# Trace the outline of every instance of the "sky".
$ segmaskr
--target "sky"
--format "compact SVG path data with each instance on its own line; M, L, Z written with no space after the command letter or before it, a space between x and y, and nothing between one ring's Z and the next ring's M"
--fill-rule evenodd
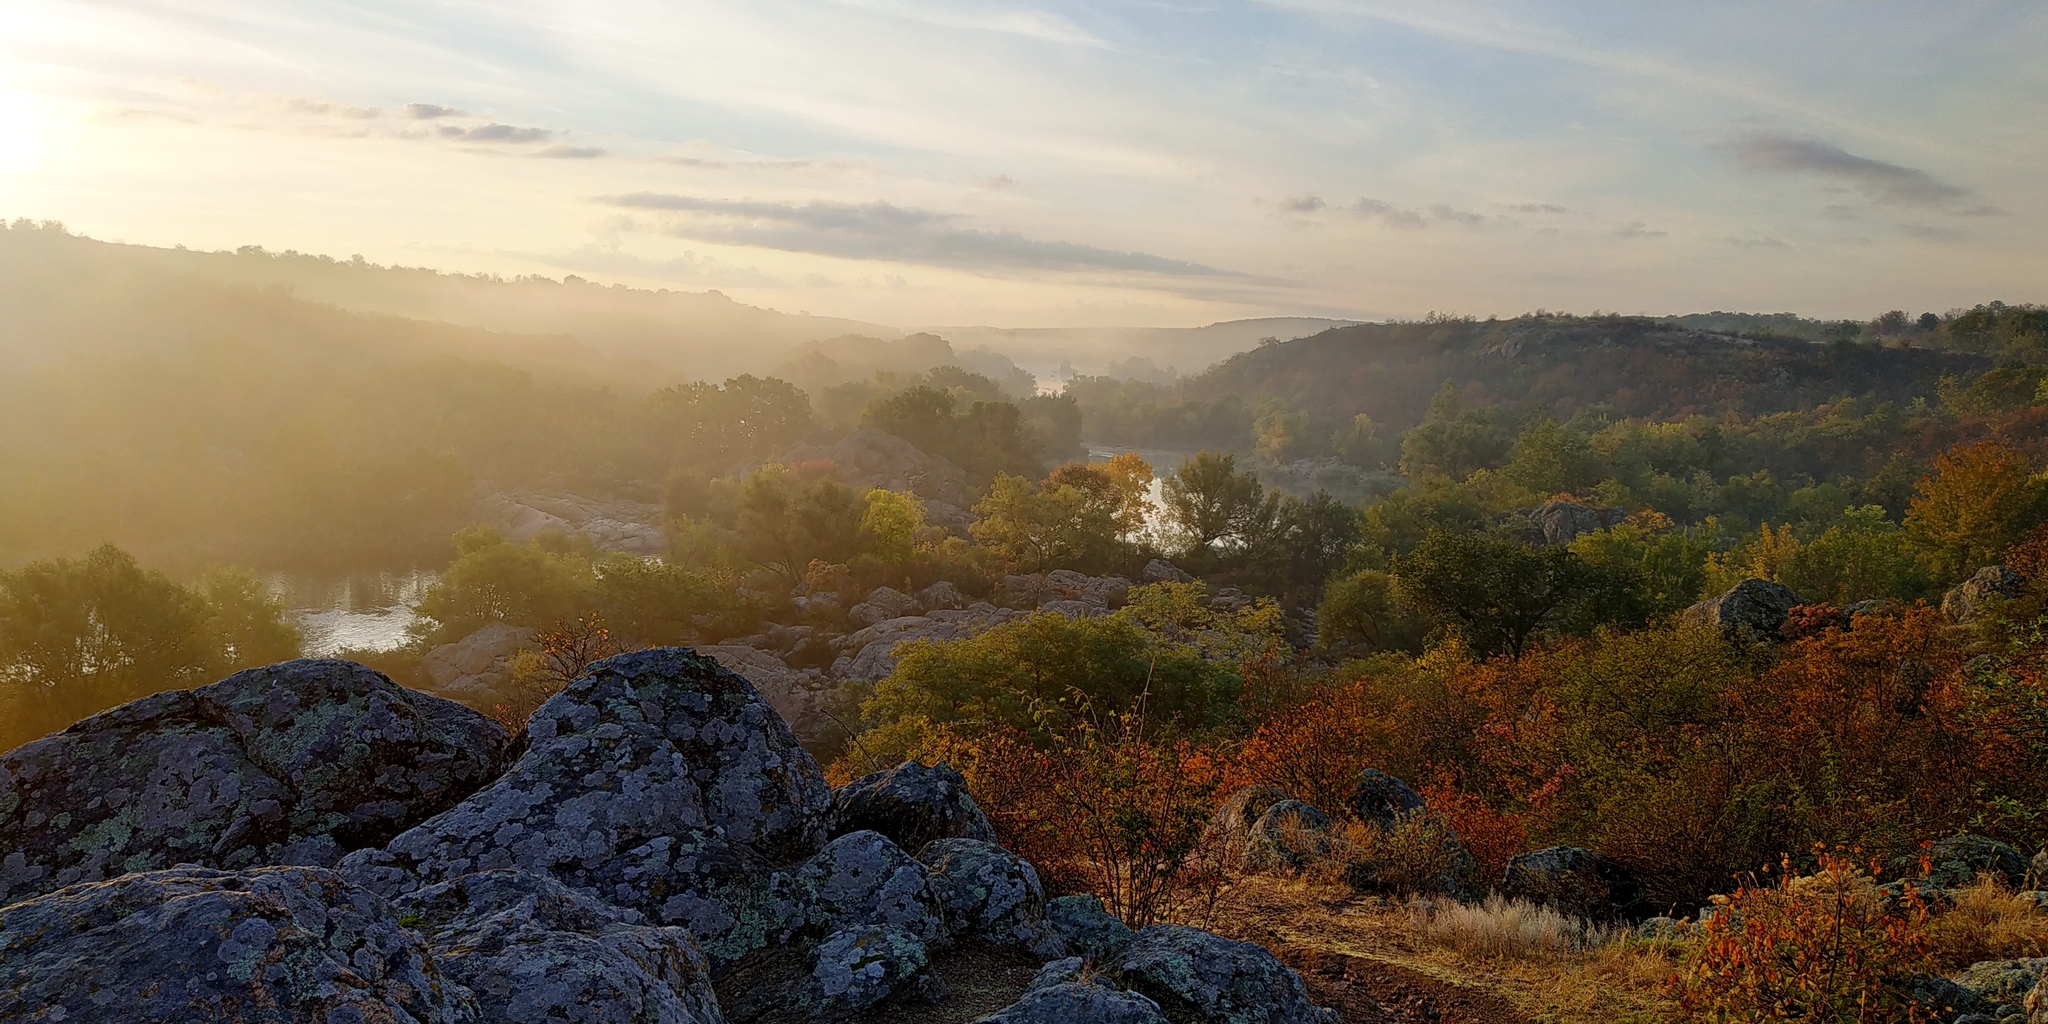
M1363 0L984 2L972 0L495 0L489 3L430 0L12 0L0 5L0 217L59 220L94 238L208 249L258 245L396 264L722 292L753 304L902 325L1185 326L1248 316L1414 317L1442 313L1784 311L1835 318L2048 298L2048 4L2016 3L1370 3Z

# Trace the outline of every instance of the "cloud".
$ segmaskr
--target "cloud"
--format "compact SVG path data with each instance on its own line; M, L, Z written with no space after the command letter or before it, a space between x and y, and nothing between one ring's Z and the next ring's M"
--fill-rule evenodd
M999 190L1008 188L1017 184L1015 179L1004 173L997 173L978 180L977 184L984 188L992 190Z
M1942 241L1955 241L1965 237L1963 232L1953 228L1935 225L1910 223L1900 225L1900 229L1908 235L1919 238Z
M1618 225L1612 230L1617 237L1632 239L1641 238L1662 237L1668 235L1667 231L1648 228L1642 221L1634 221L1626 224Z
M1311 195L1304 195L1283 199L1277 204L1279 209L1284 212L1304 214L1313 213L1326 207L1326 202L1319 197Z
M377 107L353 106L322 100L295 97L282 99L278 105L285 113L304 116L338 117L362 120L374 119L382 116L382 111Z
M635 276L717 287L781 287L788 283L753 266L737 266L691 252L665 260L650 259L626 253L615 245L591 243L573 250L553 252L514 252L510 255L571 271Z
M663 162L683 166L711 169L737 169L744 170L763 169L770 170L803 169L813 166L817 161L806 159L766 160L728 160L679 155L658 158Z
M1243 276L1200 264L1142 252L1111 250L1062 241L1034 240L1012 232L955 227L958 216L878 201L859 204L816 200L800 204L706 198L650 193L602 197L597 201L621 208L678 214L666 232L679 237L846 258L900 261L979 270L1010 269L1067 271L1116 270L1184 277L1236 277Z
M429 120L450 117L463 117L468 116L465 111L450 107L428 103L408 103L399 111L402 117L414 120Z
M1928 207L1960 199L1969 194L1964 188L1942 181L1923 170L1852 154L1836 145L1820 140L1754 132L1724 146L1746 168L1762 171L1816 175L1864 192L1875 204Z
M530 154L536 157L556 159L593 159L605 156L607 151L601 148L589 147L578 147L557 143Z
M1570 213L1569 208L1553 203L1526 203L1509 206L1511 211L1529 214L1546 214L1561 215Z
M1791 248L1790 244L1780 239L1765 236L1737 237L1731 236L1724 239L1727 244L1740 248L1751 249L1787 249Z
M1368 197L1357 200L1350 209L1359 216L1380 221L1390 227L1406 230L1414 230L1426 227L1431 223L1453 223L1478 224L1486 219L1484 215L1475 212L1460 210L1445 204L1434 204L1423 210L1401 208L1385 201Z
M529 127L518 127L494 123L466 128L451 126L444 126L438 130L442 137L455 140L476 142L509 143L543 142L555 135L551 130Z

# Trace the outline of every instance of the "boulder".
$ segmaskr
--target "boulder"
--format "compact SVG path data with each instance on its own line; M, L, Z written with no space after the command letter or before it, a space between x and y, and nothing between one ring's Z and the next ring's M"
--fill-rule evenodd
M864 626L871 626L889 620L914 614L917 609L917 599L889 587L881 587L872 592L861 602L848 609L849 618Z
M1347 807L1359 821L1383 829L1392 828L1405 818L1426 809L1426 802L1404 782L1377 769L1368 768L1363 771L1360 779L1347 803Z
M944 909L953 935L971 937L992 945L1021 948L1045 960L1065 955L1066 943L1046 921L1044 892L1035 869L1016 855L992 843L973 839L949 838L932 841L921 850L917 858L929 869L931 885Z
M0 1020L154 1024L162 1022L413 1022L417 1024L479 1024L484 1020L470 991L443 975L420 936L403 927L387 902L322 868L274 867L235 872L183 866L76 885L0 908Z
M1046 903L1046 917L1048 924L1065 943L1067 952L1093 962L1105 961L1131 939L1133 933L1127 924L1107 911L1098 897L1083 894L1058 897Z
M1169 583L1194 583L1195 578L1171 563L1160 559L1151 559L1144 567L1140 575L1140 582L1146 584Z
M941 610L957 610L966 607L967 602L963 594L955 584L947 581L940 581L920 590L916 596L917 605L926 611Z
M1628 514L1624 508L1595 506L1559 498L1536 508L1517 509L1516 513L1526 520L1543 545L1558 546L1569 544L1579 536L1615 526L1625 521Z
M799 738L811 738L829 734L838 729L829 712L834 689L820 672L794 670L783 657L760 648L735 644L698 646L696 652L714 659L722 666L750 681Z
M916 936L897 929L871 925L854 925L831 933L814 946L799 952L790 950L772 959L752 966L723 985L725 1019L733 1024L804 1022L818 1024L845 1019L888 1001L937 1002L947 995L943 980L931 968L929 950Z
M506 494L485 483L478 486L478 510L484 522L499 530L508 540L521 544L544 532L581 533L597 551L618 551L645 557L667 555L670 546L658 525L661 513L659 506L641 502L597 500L566 492Z
M931 767L909 760L902 765L867 775L834 792L832 799L833 833L840 834L865 829L879 832L906 850L922 850L926 844L939 839L958 838L994 842L996 837L992 826L969 794L964 778L947 763Z
M533 647L536 630L503 623L492 623L470 634L459 641L434 647L423 658L420 666L431 682L430 689L438 695L473 706L487 707L505 701L504 689L511 679L509 660L516 652Z
M1741 645L1773 643L1781 638L1781 630L1792 609L1804 602L1790 590L1774 582L1753 578L1743 581L1722 594L1687 608L1679 617L1685 625L1716 631L1725 641Z
M857 831L834 839L795 872L802 891L804 923L826 932L856 925L880 925L900 931L928 944L944 944L950 936L947 909L932 885L928 868L881 834L871 831Z
M1972 995L1975 1007L2023 1007L2029 994L2039 985L2044 974L2048 972L2048 958L1980 961L1952 976L1951 980Z
M615 905L639 911L650 923L688 927L718 971L784 938L805 922L805 906L790 868L817 852L827 829L829 792L815 763L751 683L684 648L634 652L598 662L535 712L528 724L529 749L500 779L450 810L395 837L382 849L352 853L342 867L348 875L390 897L487 868L513 867L546 874Z
M2030 874L2030 861L2009 845L1980 835L1947 836L1935 841L1926 848L1895 857L1887 865L1887 874L1900 879L1912 879L1921 889L1944 890L1963 888L1975 881L1980 874L1990 874L2003 886L2018 887ZM1927 863L1927 870L1922 870L1923 857Z
M1132 584L1121 577L1090 577L1072 570L1061 569L1042 574L1012 575L1004 577L997 589L996 602L1004 607L1021 610L1044 609L1057 602L1075 602L1102 611L1123 606Z
M185 863L229 869L266 864L334 865L346 851L375 846L452 805L496 777L505 765L510 740L497 725L457 703L402 688L366 667L337 660L301 660L248 670L194 690L163 692L96 715L0 757L0 905L72 885Z
M1503 896L1549 906L1565 914L1590 921L1602 922L1632 919L1642 914L1641 884L1624 865L1594 851L1572 846L1558 846L1515 856L1508 861L1499 888Z
M1232 940L1180 925L1153 925L1140 930L1104 967L1126 988L1154 1000L1171 1019L1197 1021L1207 1024L1342 1024L1336 1013L1311 1004L1301 978L1261 946Z
M393 904L401 919L423 935L442 970L473 993L484 1020L500 1024L552 1024L563 1020L598 1024L718 1024L723 1018L711 986L709 964L687 931L679 927L648 927L637 913L608 906L586 894L570 890L550 876L510 869L472 873L404 896Z
M874 682L885 678L894 671L898 646L920 640L939 642L961 639L977 635L1000 624L1025 617L1026 612L999 608L986 603L977 603L961 610L935 610L923 616L908 616L887 620L859 630L842 639L840 647L852 653L834 663L830 675L836 679L859 682Z
M1333 848L1330 832L1333 824L1328 817L1315 808L1298 800L1288 799L1271 805L1250 827L1244 854L1244 865L1248 871L1300 872L1314 862L1327 857Z
M1090 971L1079 957L1051 962L1042 969L1016 1003L980 1020L975 1024L1167 1024L1168 1019L1155 1002L1138 993L1119 990L1103 975Z
M1949 620L1959 625L1967 625L1976 621L1989 598L2012 599L2023 594L2025 581L2019 574L2003 566L1987 566L1980 569L1967 580L1946 592L1941 602L1941 611Z

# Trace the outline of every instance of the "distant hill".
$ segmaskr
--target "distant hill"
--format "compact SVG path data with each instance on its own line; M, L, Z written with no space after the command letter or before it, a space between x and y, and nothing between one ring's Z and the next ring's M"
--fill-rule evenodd
M1238 354L1177 388L1185 399L1212 402L1235 398L1253 409L1276 407L1339 424L1362 412L1388 428L1403 429L1420 421L1433 395L1446 382L1458 383L1475 404L1546 405L1561 419L1589 406L1606 405L1622 416L1674 421L1695 413L1757 415L1806 408L1850 395L1900 403L1931 394L1943 373L1981 373L1990 363L1980 356L1849 342L1820 344L1781 337L1752 337L1695 329L1665 318L1532 316L1506 320L1354 325Z
M1112 365L1132 358L1148 358L1162 368L1170 366L1183 375L1193 374L1271 337L1283 341L1312 335L1353 322L1312 317L1272 317L1221 322L1193 328L1002 328L982 326L925 327L920 329L945 337L959 347L985 346L1003 353L1040 377L1048 377L1064 362L1083 375L1110 373Z

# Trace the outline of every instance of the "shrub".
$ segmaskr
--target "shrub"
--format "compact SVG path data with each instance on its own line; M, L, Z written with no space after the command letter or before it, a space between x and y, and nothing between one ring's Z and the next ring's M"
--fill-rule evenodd
M1806 876L1793 875L1788 857L1776 885L1748 884L1727 897L1716 897L1717 910L1703 925L1698 952L1679 980L1681 1008L1692 1018L1739 1024L1785 1021L1872 1024L1879 1022L1931 1022L1939 1019L1934 1009L1915 1000L1916 979L1937 966L1928 934L1928 908L1910 887L1894 902L1844 853L1818 849L1818 871Z

